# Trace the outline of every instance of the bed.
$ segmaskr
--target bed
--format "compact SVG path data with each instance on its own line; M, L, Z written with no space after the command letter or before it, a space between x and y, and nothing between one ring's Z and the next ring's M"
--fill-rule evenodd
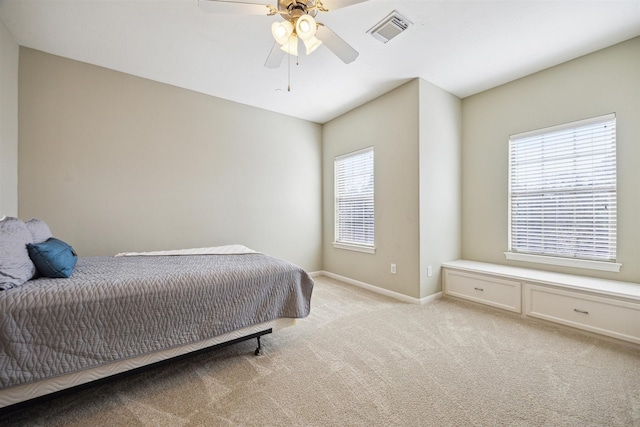
M191 254L127 254L132 256L110 257L79 257L70 278L39 278L30 280L20 286L0 291L0 408L5 407L222 343L250 337L257 337L293 323L295 318L305 318L309 313L313 281L304 270L289 262L249 250L244 253Z

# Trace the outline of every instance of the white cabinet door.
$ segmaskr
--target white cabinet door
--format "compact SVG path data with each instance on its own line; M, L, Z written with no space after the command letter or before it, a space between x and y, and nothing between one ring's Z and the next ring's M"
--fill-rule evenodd
M547 287L524 283L524 310L526 315L606 335L635 343L640 343L640 305L629 302Z
M445 269L444 276L444 293L453 296L489 305L511 311L521 313L521 286L520 282L512 281L494 277Z

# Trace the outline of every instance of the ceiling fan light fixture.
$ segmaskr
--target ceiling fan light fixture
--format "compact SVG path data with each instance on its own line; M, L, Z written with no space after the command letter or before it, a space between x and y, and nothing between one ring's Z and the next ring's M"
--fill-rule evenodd
M279 22L274 22L272 25L272 34L274 38L279 44L284 45L288 43L289 39L293 32L293 24L288 21L283 21Z
M282 50L287 53L294 56L298 56L298 39L297 35L293 34L291 34L286 43L282 45L281 50Z
M314 37L317 29L317 24L314 18L307 14L298 18L296 25L296 33L302 40L306 40L310 39Z
M204 12L221 13L238 13L279 17L281 21L272 23L271 30L275 40L265 63L267 68L278 68L284 56L283 52L297 56L300 46L299 39L303 40L308 55L315 51L320 45L324 45L345 64L353 62L359 55L357 51L328 27L314 19L319 13L354 5L369 0L275 0L275 6L270 4L253 3L257 0L197 0L199 6ZM323 5L323 1L331 3L328 9ZM401 25L405 22L399 18Z

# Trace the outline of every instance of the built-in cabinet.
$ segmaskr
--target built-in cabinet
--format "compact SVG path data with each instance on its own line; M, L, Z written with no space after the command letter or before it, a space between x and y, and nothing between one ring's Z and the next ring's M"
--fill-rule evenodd
M464 299L556 323L604 335L640 345L640 284L591 278L462 260L443 263L443 293L448 296Z

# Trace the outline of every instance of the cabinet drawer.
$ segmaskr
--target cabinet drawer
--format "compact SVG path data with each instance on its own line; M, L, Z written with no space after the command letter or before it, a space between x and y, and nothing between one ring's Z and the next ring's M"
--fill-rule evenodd
M525 283L524 289L525 295L525 314L531 316L625 340L640 344L640 305L633 303L562 290L538 286Z
M466 299L519 313L521 313L521 285L519 282L506 280L488 276L445 269L444 276L444 293L453 296Z

